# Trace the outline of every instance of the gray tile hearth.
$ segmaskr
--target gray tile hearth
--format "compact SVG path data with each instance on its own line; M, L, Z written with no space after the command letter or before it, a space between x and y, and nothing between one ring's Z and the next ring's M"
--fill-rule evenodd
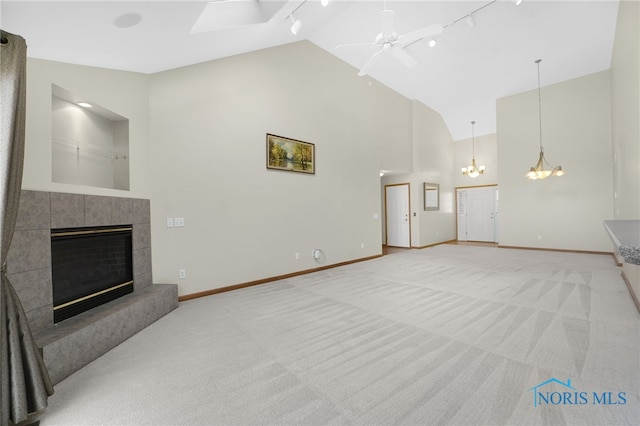
M152 284L150 200L142 199L47 192L24 190L21 195L16 229L7 259L9 277L22 303L32 331L43 350L45 362L55 383L61 380L177 307L178 303L177 286L173 284ZM134 283L134 292L111 302L54 325L51 267L51 229L93 226L122 225L132 224L132 244Z
M56 384L62 380L168 313L177 307L177 286L158 284L127 295L62 322L53 328L47 329L35 335L38 345L44 348L43 354L52 382Z

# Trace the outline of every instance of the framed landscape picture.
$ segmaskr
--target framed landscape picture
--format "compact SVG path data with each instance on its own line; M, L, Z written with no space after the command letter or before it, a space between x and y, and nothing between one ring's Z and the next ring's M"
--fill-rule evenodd
M272 169L313 174L315 173L315 145L310 143L270 134L266 134L267 164L267 169Z

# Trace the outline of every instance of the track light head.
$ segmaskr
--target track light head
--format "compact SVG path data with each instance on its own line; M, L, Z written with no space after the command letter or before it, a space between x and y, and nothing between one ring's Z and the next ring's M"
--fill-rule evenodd
M291 14L290 17L293 23L290 29L293 34L296 35L297 35L302 25L301 21L300 20L296 20L293 16L293 14Z
M475 22L471 14L470 14L466 16L465 22L466 22L468 27L471 28L475 27Z

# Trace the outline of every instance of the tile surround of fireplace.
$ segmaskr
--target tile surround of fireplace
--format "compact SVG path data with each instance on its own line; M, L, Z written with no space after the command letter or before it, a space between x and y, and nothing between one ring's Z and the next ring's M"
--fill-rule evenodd
M43 349L44 359L55 384L86 364L177 307L177 286L173 284L153 284L151 266L150 200L142 199L22 190L17 222L7 261L8 275L23 305L29 324L38 344ZM121 224L132 224L132 253L134 292L106 304L54 325L51 252L51 229L66 228L111 226ZM79 354L66 354L71 345Z

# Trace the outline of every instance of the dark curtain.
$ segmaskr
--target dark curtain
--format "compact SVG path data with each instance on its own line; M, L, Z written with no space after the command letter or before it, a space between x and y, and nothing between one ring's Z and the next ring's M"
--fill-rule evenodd
M53 394L53 387L41 355L32 334L23 308L7 275L7 257L16 222L21 188L24 152L26 76L26 44L23 37L0 31L0 209L0 274L1 278L0 297L0 425L25 424L36 422L47 405L48 397Z

